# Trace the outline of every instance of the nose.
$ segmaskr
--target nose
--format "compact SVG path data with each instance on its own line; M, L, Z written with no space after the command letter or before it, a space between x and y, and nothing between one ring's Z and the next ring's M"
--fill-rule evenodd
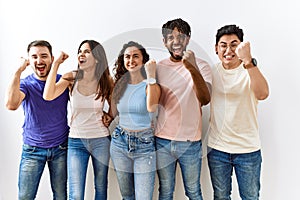
M228 45L226 48L225 53L229 53L229 52L233 51L232 46Z
M133 63L134 59L132 55L129 59L129 62L132 63Z
M174 39L174 44L176 44L180 43L180 36L175 36Z
M41 57L37 57L36 61L37 61L38 64L42 63L42 58Z

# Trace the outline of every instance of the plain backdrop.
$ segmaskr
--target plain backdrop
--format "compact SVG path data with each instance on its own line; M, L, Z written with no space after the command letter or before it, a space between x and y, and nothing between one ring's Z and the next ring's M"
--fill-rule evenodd
M41 1L35 0L0 0L0 112L1 116L0 125L0 200L12 200L17 199L18 170L21 151L22 137L23 111L21 107L16 111L7 111L4 105L4 96L9 80L19 64L19 58L27 55L26 50L28 43L37 39L44 39L49 41L53 47L54 57L62 50L70 55L69 59L65 61L59 69L59 73L64 73L77 67L76 55L78 46L83 39L94 39L102 43L106 51L111 67L124 43L133 40L138 41L148 49L151 57L158 60L169 55L163 46L160 31L162 24L171 19L180 17L191 24L192 33L190 49L194 50L197 56L205 59L211 64L219 61L214 52L215 36L217 29L226 24L236 24L242 28L245 34L244 39L251 42L252 55L258 60L259 67L269 82L270 90L269 98L260 102L258 108L263 157L261 181L261 200L286 200L297 199L299 189L300 169L299 155L300 149L299 142L300 80L299 49L300 45L299 2L292 0L255 0L249 1L231 0L227 1L217 0L203 1L155 0L149 1L127 0L92 1L64 0ZM212 191L205 152L204 152L201 180L204 199L212 200ZM36 199L41 200L52 199L47 167L42 178ZM121 199L114 171L110 167L108 191L110 200ZM86 200L93 200L93 178L90 165L88 172L86 191ZM175 196L176 200L186 199L179 171L177 177ZM205 146L205 132L207 128L209 106L205 106L204 111L203 141ZM235 179L233 185L232 199L239 199ZM154 197L157 199L158 182L156 181ZM33 70L29 67L23 75L30 74Z

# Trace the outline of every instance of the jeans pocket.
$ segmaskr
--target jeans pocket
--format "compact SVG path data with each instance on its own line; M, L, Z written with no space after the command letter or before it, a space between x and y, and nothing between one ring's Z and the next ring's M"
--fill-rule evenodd
M26 144L23 144L23 151L27 153L31 153L35 152L36 148L36 147Z
M59 149L63 150L67 150L68 145L68 141L65 141L65 142L59 145Z
M113 132L111 136L113 139L118 139L121 134L121 130L117 127L116 127Z

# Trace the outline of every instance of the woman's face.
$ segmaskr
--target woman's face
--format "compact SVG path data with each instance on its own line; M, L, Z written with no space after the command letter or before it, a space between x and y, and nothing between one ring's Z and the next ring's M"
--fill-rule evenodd
M78 54L78 62L81 69L84 69L92 66L92 67L96 66L96 62L97 62L92 53L92 51L88 43L84 43L80 48Z
M124 65L126 69L130 72L134 72L139 71L142 67L144 63L143 62L143 57L142 53L137 47L133 46L132 47L128 47L124 52Z

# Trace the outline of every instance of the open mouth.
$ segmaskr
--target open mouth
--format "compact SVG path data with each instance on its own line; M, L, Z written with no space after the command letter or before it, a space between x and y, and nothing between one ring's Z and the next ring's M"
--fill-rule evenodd
M173 52L173 54L181 56L183 51L182 50L181 46L177 46L179 47L174 47L172 48Z
M234 59L235 55L226 55L223 57L227 60L231 60Z
M81 59L80 58L79 63L82 64L86 63L86 60L85 59Z
M36 67L37 70L41 72L43 72L44 71L46 67L44 66L42 67Z

